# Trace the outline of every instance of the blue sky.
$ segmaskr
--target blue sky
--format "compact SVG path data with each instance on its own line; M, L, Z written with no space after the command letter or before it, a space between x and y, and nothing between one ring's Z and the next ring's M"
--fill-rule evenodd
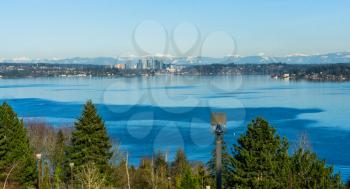
M137 45L147 52L165 54L184 55L186 50L194 46L194 51L185 55L205 55L218 56L235 53L242 55L254 55L261 54L281 56L294 53L300 53L311 54L350 50L350 1L346 0L249 0L245 1L225 0L218 1L210 0L135 0L1 0L0 5L0 58L28 57L32 58L73 57L80 56L84 57L105 56L122 56L132 54L138 55L143 53L134 49L133 37ZM180 49L181 53L174 51L174 44ZM200 43L195 43L197 38L200 33ZM174 36L175 42L171 39L166 36ZM168 44L169 48L163 49Z

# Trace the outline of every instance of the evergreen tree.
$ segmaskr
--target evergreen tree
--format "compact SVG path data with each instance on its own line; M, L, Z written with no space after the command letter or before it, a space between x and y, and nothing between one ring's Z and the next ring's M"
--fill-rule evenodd
M2 181L5 176L5 169L7 165L8 162L6 162L5 157L8 152L8 140L7 136L8 134L7 129L9 129L5 125L2 120L3 120L5 115L4 114L3 107L1 104L0 109L0 178Z
M289 183L289 187L297 189L310 188L342 188L343 186L341 182L339 174L333 174L333 167L327 167L324 161L319 160L316 154L308 150L306 151L299 149L295 153L291 158L291 171L292 175Z
M179 189L201 189L200 181L199 181L198 177L194 176L192 173L191 168L187 167L185 171L184 169L184 174L181 178L180 185L176 188Z
M60 189L61 187L61 186L63 179L64 174L63 172L63 168L62 168L59 166L57 166L54 170L54 188L56 189Z
M65 137L61 129L57 133L56 138L56 142L54 148L52 162L54 168L56 168L58 166L63 166L63 164L65 160L65 147L66 149L65 142Z
M213 185L213 180L211 176L209 175L208 171L203 163L199 162L195 167L195 169L194 173L198 179L200 184L201 188L204 188L209 185Z
M232 173L232 180L231 187L240 188L284 188L287 186L288 178L288 173L289 159L287 149L288 151L288 145L286 140L281 140L279 136L275 136L275 129L270 126L267 121L266 121L261 118L257 118L248 125L248 130L238 140L238 144L234 146L235 151L233 151L234 157L231 159L234 169Z
M3 103L0 107L0 155L0 179L3 180L8 171L9 167L14 167L11 174L10 181L15 182L24 186L33 186L35 183L37 175L36 172L36 165L32 148L30 146L25 127L24 126L23 121L19 120L16 114L12 109L7 103Z
M179 149L176 154L175 157L175 158L171 165L171 173L173 176L180 175L184 175L185 171L190 167L189 161L188 161L184 151L181 149Z
M111 166L106 170L107 179L108 179L107 181L111 187L120 188L127 188L128 186L127 174L126 169L126 162L125 158L118 162L118 164ZM128 168L129 170L131 169L129 168Z
M96 108L93 104L92 101L88 101L85 105L81 116L75 124L75 131L72 133L71 146L67 152L68 154L69 162L73 162L76 169L85 164L92 163L98 168L102 171L107 166L112 154L110 151L111 146L104 123L102 119L97 113Z
M65 137L61 129L57 132L56 139L56 140L53 153L52 162L54 173L54 182L55 188L60 188L61 183L64 179L64 174L63 169L64 171L65 153L65 147L66 149L65 142Z
M143 158L140 163L140 165L138 169L136 171L133 186L133 188L138 189L152 189L154 185L153 186L152 177L152 162L151 160L147 158Z
M154 183L157 189L158 188L168 188L169 183L168 176L169 176L168 165L165 158L165 154L159 151L156 155L154 159Z
M179 150L178 150L175 156L175 158L171 165L171 176L174 180L173 179L174 183L175 186L179 186L182 178L185 174L187 169L188 170L191 167L183 150L181 149Z
M51 183L50 174L50 170L49 166L47 162L45 162L44 167L44 172L42 180L42 186L39 188L44 189L51 189Z

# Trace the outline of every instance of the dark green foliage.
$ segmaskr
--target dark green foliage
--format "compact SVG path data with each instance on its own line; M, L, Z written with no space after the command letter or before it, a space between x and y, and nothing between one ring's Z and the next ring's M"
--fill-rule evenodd
M281 140L279 136L275 134L275 129L270 126L267 121L266 121L261 118L258 118L248 125L248 130L238 140L238 145L234 145L234 148L232 160L233 170L230 182L230 187L241 188L291 188L295 189L314 188L343 188L339 174L333 174L333 168L326 166L325 162L318 159L316 154L309 151L310 150L304 151L302 147L292 156L288 156L288 144L285 138Z
M62 188L60 187L65 184L63 184L64 175L63 168L62 168L58 166L56 166L56 168L54 170L54 178L53 176L54 184L54 188L57 189Z
M5 161L5 157L8 151L8 137L7 139L8 128L4 123L2 120L3 120L5 116L4 113L3 108L4 107L0 106L0 178L3 179L6 167L8 162Z
M41 188L52 188L52 181L55 188L70 186L70 175L69 163L74 163L73 178L74 187L80 187L86 185L89 179L93 179L95 187L127 188L127 178L126 169L129 173L131 188L136 189L150 189L154 188L161 189L201 189L208 185L215 189L215 150L212 158L208 163L208 169L201 163L189 163L183 150L178 150L170 168L164 153L159 152L151 159L143 158L139 167L126 167L126 157L112 159L111 147L104 123L90 100L85 105L81 118L75 124L75 130L72 135L71 144L67 149L65 142L66 138L62 131L58 132L51 149L53 153L48 156L44 156L44 168L41 180ZM233 149L232 155L228 153L225 142L222 149L223 165L223 188L291 188L295 189L314 188L345 188L340 179L340 174L333 174L333 167L326 166L325 161L319 160L316 154L305 148L299 148L293 155L289 156L287 140L278 136L268 122L258 117L248 125L248 129L245 134L241 135ZM23 123L16 115L8 104L4 103L0 108L0 183L3 181L11 167L15 167L9 179L9 185L21 187L34 187L37 180L37 173L33 150L31 149ZM120 155L116 149L115 158ZM37 143L44 143L42 139ZM35 143L40 147L44 145Z
M326 167L325 161L322 161L317 158L316 154L309 151L304 151L300 148L291 158L291 170L292 176L289 183L291 188L299 189L308 188L342 188L342 185L339 174L333 175L333 167Z
M44 168L43 172L45 173L43 173L42 184L41 189L51 189L50 173L50 169L49 166L47 162L44 163Z
M160 173L164 174L164 176L168 175L168 165L165 158L165 154L159 151L155 156L154 161L154 166L155 172L162 172Z
M210 183L214 183L212 177L210 176L208 171L205 166L202 162L200 162L196 164L194 169L194 173L198 179L200 187L200 188L204 188L209 185L213 185Z
M343 81L344 79L349 82L350 78L350 64L286 64L282 63L260 64L239 64L231 63L229 64L215 64L203 65L189 66L181 70L182 73L200 75L222 75L236 73L246 74L251 75L251 74L264 75L280 75L286 73L290 73L293 79L300 80L300 79L316 81Z
M160 151L155 155L154 162L154 183L157 188L168 188L169 184L168 176L169 178L170 174L169 176L169 170L168 165L165 158L165 154Z
M12 109L7 103L3 103L0 107L0 155L0 179L3 180L6 175L13 166L14 168L11 173L9 182L15 182L22 185L27 186L33 186L36 182L37 175L36 172L36 165L33 151L30 146L24 126L23 121L19 120L16 114Z
M181 178L180 185L176 188L179 189L200 189L201 187L199 179L194 175L192 173L191 168L186 168L188 169L184 170L184 174Z
M106 169L107 182L109 182L109 185L118 188L127 188L127 183L126 164L126 160L124 159L122 159L118 164L110 166ZM128 169L130 169L129 167Z
M151 160L147 158L143 158L140 163L140 165L138 169L136 170L133 187L131 188L140 189L152 189L153 187L152 162Z
M231 186L234 186L238 188L283 188L287 186L289 158L287 153L288 145L286 140L281 140L279 136L275 136L275 129L270 126L267 121L260 118L258 118L248 125L248 131L238 139L238 145L234 145L235 152L233 151L234 156L232 159L232 164L234 167L232 174L232 181Z
M55 143L53 155L52 160L52 164L54 172L54 178L55 188L59 188L60 185L64 178L63 169L64 171L65 153L65 147L66 149L65 142L65 137L62 131L63 130L59 130L56 135L56 143Z
M52 163L55 169L57 166L62 167L65 160L65 147L66 149L65 142L65 137L61 129L57 133L56 138L56 142L54 148L53 156L52 161L53 161Z
M171 174L174 176L179 176L184 175L186 170L190 167L189 161L188 161L184 151L181 149L179 149L176 154L175 158L171 165Z
M102 171L107 165L108 167L108 162L112 155L110 151L111 146L104 123L100 116L97 113L96 108L90 100L85 105L82 115L79 119L75 124L75 131L72 133L71 146L68 151L69 162L73 162L75 167L77 168L85 164L92 163L96 166Z
M181 149L179 149L176 154L175 158L171 165L171 175L173 180L173 184L176 186L179 186L182 178L190 167L189 161L188 161L184 151Z
M54 149L52 159L52 168L54 171L54 182L55 188L59 188L61 184L61 183L64 179L64 171L63 173L64 168L64 164L67 160L66 161L65 150L66 149L65 142L65 137L62 131L60 129L56 135L56 142L54 146Z

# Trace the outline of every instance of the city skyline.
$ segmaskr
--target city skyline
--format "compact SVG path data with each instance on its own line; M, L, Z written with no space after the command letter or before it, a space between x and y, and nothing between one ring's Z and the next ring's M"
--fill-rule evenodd
M52 1L38 1L34 0L26 1L17 0L0 2L0 21L1 25L0 36L0 59L10 59L23 57L32 58L55 58L84 57L126 57L130 55L141 56L146 55L136 48L132 40L136 41L136 47L140 47L152 54L168 54L178 57L185 56L195 56L221 57L227 55L233 55L250 56L254 55L281 56L298 53L305 54L323 54L331 52L342 52L350 50L350 40L348 36L350 25L348 8L350 2L340 0L329 2L321 1L316 3L312 1L253 1L249 2L227 1L214 2L208 1L178 1L174 2L152 1L143 2L135 1L126 2L122 1ZM193 51L185 53L195 47ZM180 53L176 48L180 49Z

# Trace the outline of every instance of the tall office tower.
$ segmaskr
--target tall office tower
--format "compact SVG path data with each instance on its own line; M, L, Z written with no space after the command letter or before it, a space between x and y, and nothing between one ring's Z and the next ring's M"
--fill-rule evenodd
M137 64L137 68L138 70L142 70L143 68L142 59L139 59Z

